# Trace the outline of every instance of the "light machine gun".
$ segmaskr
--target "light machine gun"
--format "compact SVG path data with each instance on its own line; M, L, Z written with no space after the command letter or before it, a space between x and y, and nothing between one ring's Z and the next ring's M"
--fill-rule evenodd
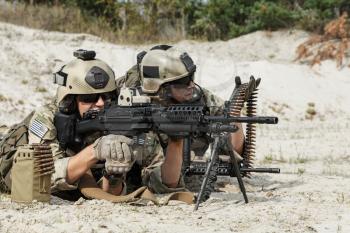
M120 104L112 103L108 105L101 111L88 111L84 116L82 120L78 120L74 114L72 115L57 113L55 117L55 125L57 128L57 137L62 147L66 148L75 143L79 143L83 141L84 136L96 132L100 132L104 135L112 134L133 137L152 131L158 133L162 133L172 137L182 138L185 137L198 137L205 134L211 135L226 132L235 132L238 128L231 122L249 122L263 124L276 124L278 120L276 117L232 117L226 114L219 116L210 116L207 107L202 105L175 105L164 107L150 103L150 101L141 101L133 102L133 95L127 96L121 94L118 101L119 103L123 100L131 104Z
M101 111L91 111L86 113L81 121L74 115L69 115L61 113L57 113L55 117L55 123L57 130L57 138L63 148L74 147L74 144L81 144L85 136L95 132L100 132L104 135L112 134L132 137L136 137L144 133L153 132L166 134L170 137L183 138L188 142L190 137L199 137L203 135L211 137L214 141L211 159L208 164L204 162L191 162L188 153L184 154L184 166L186 175L197 174L205 175L201 191L198 196L196 208L198 208L198 204L209 177L208 175L213 168L214 163L219 166L214 169L216 175L235 176L238 178L241 190L247 201L245 192L240 173L257 172L266 172L277 173L280 169L260 169L244 167L239 168L234 156L230 156L233 161L232 163L223 163L219 164L215 162L217 157L216 148L219 142L219 138L234 132L239 128L231 123L237 122L246 123L271 124L275 124L279 121L277 117L267 117L257 116L249 117L231 116L225 111L223 115L217 116L211 116L206 106L200 105L175 105L164 107L157 105L151 104L149 100L135 94L137 90L129 89L119 95L118 104L112 103L108 105Z

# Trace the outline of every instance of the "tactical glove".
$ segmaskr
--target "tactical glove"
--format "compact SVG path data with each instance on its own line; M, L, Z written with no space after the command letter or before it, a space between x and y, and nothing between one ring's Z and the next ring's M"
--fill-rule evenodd
M133 144L133 140L127 137L119 135L108 135L100 138L95 141L94 146L94 153L95 157L99 160L105 160L105 168L108 173L113 174L120 174L128 172L132 166L135 161L135 157L133 151L131 147Z

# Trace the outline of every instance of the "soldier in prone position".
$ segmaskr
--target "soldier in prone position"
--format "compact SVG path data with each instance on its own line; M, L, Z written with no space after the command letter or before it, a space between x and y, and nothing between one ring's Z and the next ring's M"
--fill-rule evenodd
M210 111L210 115L223 115L224 101L207 90L195 84L195 78L196 66L190 56L185 52L174 47L166 45L159 45L154 47L147 52L140 52L137 58L137 65L133 66L125 75L117 80L117 84L118 88L127 87L141 87L143 94L151 96L153 101L165 106L173 104L199 104L206 105ZM165 161L171 161L162 167L162 176L168 172L173 174L173 180L164 180L170 184L175 184L179 182L183 182L181 178L181 169L183 161L183 149L184 143L183 139L179 139L169 138L165 135L158 135L158 139L164 148L169 142L174 143L173 151L167 150ZM243 160L242 156L244 151L244 136L241 123L235 123L239 130L231 135L234 154L239 162ZM208 137L191 138L191 149L197 157L202 157L207 149L210 142ZM255 89L256 85L255 79L251 79L245 94L248 99L249 92ZM186 184L191 182L191 186L197 186L195 189L199 188L200 182L193 177L186 178ZM220 149L220 154L227 154L227 147ZM236 83L236 88L239 88L240 83Z
M57 113L69 116L78 120L82 118L84 113L90 110L100 111L109 103L116 100L116 84L113 70L104 62L95 58L95 51L78 50L74 53L77 58L63 66L59 71L54 74L54 83L58 84L56 99L51 103L36 110L30 120L28 126L29 143L37 143L50 145L53 154L55 171L52 176L51 185L51 192L55 195L71 200L75 200L81 196L78 187L80 180L87 176L93 176L103 190L115 195L122 195L127 193L128 181L133 181L139 185L145 185L158 193L184 190L183 184L176 182L172 182L174 175L170 173L162 173L168 162L163 162L163 150L155 141L153 137L146 136L144 145L135 149L132 139L119 135L110 135L102 136L98 132L87 136L83 142L70 142L62 144L57 137L57 125L55 125L55 117ZM168 141L169 152L178 147L178 142ZM138 166L142 172L128 175L133 165ZM11 182L7 182L6 186L10 186Z

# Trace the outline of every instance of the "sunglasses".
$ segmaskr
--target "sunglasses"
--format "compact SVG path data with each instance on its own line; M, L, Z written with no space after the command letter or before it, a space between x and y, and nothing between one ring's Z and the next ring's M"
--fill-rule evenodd
M171 85L175 88L184 88L188 87L191 83L192 81L193 83L193 75L189 75L189 76L182 78L181 79L170 82L169 81L169 85Z
M106 93L87 94L81 94L77 95L77 97L78 101L86 103L96 103L99 99L101 97L103 101L108 102L109 102L113 99L115 99L116 95L114 92L108 92Z

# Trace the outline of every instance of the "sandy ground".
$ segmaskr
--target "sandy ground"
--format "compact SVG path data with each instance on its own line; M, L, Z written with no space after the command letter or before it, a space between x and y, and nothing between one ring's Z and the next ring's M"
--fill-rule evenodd
M294 62L296 46L307 38L307 33L300 31L280 31L278 32L257 32L225 42L202 43L191 41L182 41L176 45L188 51L198 65L197 82L224 98L228 97L233 88L233 77L238 74L246 81L251 74L262 78L259 94L259 114L279 116L280 121L278 125L258 126L256 166L281 167L281 174L257 174L251 179L244 179L250 203L244 204L235 179L224 177L219 180L218 187L221 191L214 193L210 199L200 207L199 211L193 212L193 206L173 202L168 206L138 206L114 204L97 200L70 202L53 197L51 204L35 203L28 205L12 204L8 196L0 195L0 232L218 232L350 232L350 107L350 68L337 69L334 62L328 61L312 68L306 65ZM119 76L123 75L128 68L135 63L136 53L150 46L141 47L110 44L90 35L78 34L68 34L36 30L0 23L0 125L9 125L18 122L32 110L49 100L55 93L55 87L52 83L52 72L64 63L72 59L72 52L77 48L94 49L98 57L108 62Z

